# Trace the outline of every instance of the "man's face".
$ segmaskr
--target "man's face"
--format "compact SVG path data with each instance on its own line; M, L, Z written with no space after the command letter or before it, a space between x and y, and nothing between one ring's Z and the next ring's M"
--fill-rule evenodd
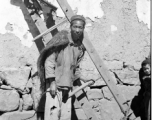
M151 71L150 65L148 64L147 64L143 66L143 70L146 75L150 75Z
M71 32L74 43L75 42L79 39L80 39L81 35L82 36L84 29L85 23L83 21L79 20L74 20L71 24Z

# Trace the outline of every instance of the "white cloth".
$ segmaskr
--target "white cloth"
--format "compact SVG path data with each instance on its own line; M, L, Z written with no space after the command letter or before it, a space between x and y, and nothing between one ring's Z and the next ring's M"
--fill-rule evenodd
M47 91L46 96L45 111L44 120L71 120L71 98L68 98L66 102L64 104L63 100L63 96L68 93L67 92L66 90L62 90L60 89L56 92L58 92L58 96L57 94L53 99L50 93L48 92ZM61 106L60 104L61 101Z

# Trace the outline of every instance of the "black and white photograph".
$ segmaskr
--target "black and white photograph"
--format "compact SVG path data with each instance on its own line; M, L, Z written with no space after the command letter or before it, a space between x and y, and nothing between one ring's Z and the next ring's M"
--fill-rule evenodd
M0 120L151 120L151 34L151 19L152 13L151 0L1 0L0 7Z

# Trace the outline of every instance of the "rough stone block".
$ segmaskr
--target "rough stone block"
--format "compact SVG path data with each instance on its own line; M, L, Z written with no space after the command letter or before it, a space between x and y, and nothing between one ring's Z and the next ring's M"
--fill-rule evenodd
M101 99L99 103L100 103L100 111L102 116L104 120L120 120L123 116L124 118L124 116L119 107L115 100L110 101L105 99Z
M100 86L106 86L106 84L102 78L98 80L91 86L97 86L95 87Z
M26 95L22 95L23 101L23 110L30 110L32 108L33 104L33 100L30 94L24 94Z
M38 110L42 112L44 111L45 102L42 101L45 100L45 95L41 96L42 92L41 93L40 87L41 83L40 85L40 78L39 80L38 76L36 76L32 78L32 81L33 83L31 95L34 102L34 109L37 109L37 108L39 104L39 102L43 104L39 106L41 107L39 109ZM41 98L42 96L42 100Z
M77 100L76 98L73 104L75 109L79 109L82 108L80 104Z
M124 83L131 84L137 84L139 80L139 75L137 71L121 70L123 71L117 71L115 72L120 80Z
M132 100L135 95L137 95L139 90L140 90L140 86L131 86L121 85L117 85L117 88L125 99L126 100ZM110 100L114 97L113 96L110 91L108 87L103 87L102 91L103 89L103 92L104 98Z
M87 117L84 112L83 109L75 109L75 113L76 113L78 119L81 120L87 120Z
M28 88L32 88L33 86L32 79L30 78L27 83L26 86Z
M115 82L113 83L115 84L119 83L118 82L116 78L114 73L110 71L109 72L109 73L112 79L111 81Z
M101 89L89 89L91 90L87 91L87 96L89 100L94 99L102 99L103 97L103 93L102 95Z
M9 33L4 34L6 35L0 36L1 41L0 42L0 55L2 59L0 59L0 67L20 67L21 65L20 60L24 55L28 48L23 46L21 43L20 39L18 37L17 38L15 34ZM19 17L18 19L20 19Z
M94 100L90 100L90 104L92 105L92 108L97 108L99 105L99 101Z
M108 87L106 86L102 88L104 98L110 100L114 97L113 96Z
M4 90L0 89L0 111L3 112L7 112L15 110L19 107L19 98L20 100L19 95L15 90Z
M139 78L132 78L128 79L124 79L123 82L131 85L135 85L139 83L140 82Z
M117 85L118 89L119 89L126 100L132 100L134 97L135 96L137 95L140 89L140 86L129 86L121 85Z
M0 71L3 71L1 72L0 72L0 76L3 80L4 81L5 81L7 85L9 85L13 87L21 90L24 91L25 88L28 81L31 69L30 67L24 67L22 68L6 68Z
M0 120L25 120L23 119L28 120L37 120L36 117L35 111L31 110L33 111L27 111L19 112L19 111L4 113L4 114L0 116Z
M121 61L111 60L113 61L104 61L105 65L110 69L114 70L118 70L122 69L123 65L123 62Z

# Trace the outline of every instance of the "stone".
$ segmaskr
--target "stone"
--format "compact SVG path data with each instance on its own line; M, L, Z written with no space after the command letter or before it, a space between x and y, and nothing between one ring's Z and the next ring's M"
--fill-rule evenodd
M114 82L114 84L117 84L118 82L116 78L114 73L111 71L109 71L109 74L112 79L110 80Z
M109 68L107 69L116 70L121 70L123 66L123 62L121 61L112 60L110 61L104 61L105 65Z
M94 108L94 111L97 113L101 112L100 111L100 109L101 108L98 107Z
M123 82L130 85L135 85L139 83L140 82L139 78L132 78L128 79L125 79Z
M13 31L12 24L10 24L9 21L5 27L6 30L9 31Z
M5 85L1 85L0 88L6 90L12 90L14 89L10 86Z
M126 69L119 71L115 71L116 74L120 80L124 83L129 84L133 84L131 85L136 84L137 84L139 80L139 75L137 71L132 71Z
M87 91L87 96L89 100L94 99L102 99L103 97L103 93L102 95L101 89L89 89L91 90Z
M2 69L2 72L0 72L0 76L7 85L9 85L14 88L19 89L23 91L24 91L25 88L28 81L31 69L30 67L24 67L20 68L6 68Z
M98 74L98 78L101 78L95 82L92 86L95 86L93 87L98 86L106 86L106 84L103 78L99 75ZM117 84L117 80L113 72L109 71L107 71L111 78L112 78L111 81L115 84Z
M18 68L22 65L21 64L19 60L23 55L24 57L25 52L27 51L27 47L24 47L21 43L19 38L15 35L11 33L6 33L5 35L1 36L0 37L1 41L0 42L0 58L3 58L1 59L0 60L0 67L14 67Z
M131 86L121 85L117 85L117 88L120 93L125 99L126 101L130 100L129 101L133 99L135 95L136 96L137 95L140 89L140 86ZM110 100L112 100L114 98L108 87L104 87L102 88L103 94L105 99Z
M36 64L32 66L31 72L31 76L33 76L37 75L37 65ZM36 61L35 60L35 62L36 62Z
M104 119L105 120L120 120L123 116L124 118L124 115L121 111L116 101L114 100L110 101L105 99L102 99L99 101L100 109L101 114Z
M0 86L3 85L3 82L1 78L0 79Z
M118 89L122 94L124 98L128 101L132 100L137 94L138 96L139 89L140 91L140 86L129 86L121 85L117 85Z
M91 86L97 87L102 86L106 86L106 84L102 78L98 80Z
M24 99L20 98L20 102L19 106L18 111L22 112L23 108L23 100Z
M91 21L91 26L87 27L87 30L90 41L96 50L101 59L108 61L107 66L111 69L119 70L125 74L121 76L121 74L117 73L118 77L126 84L135 84L138 78L128 74L128 72L121 69L122 65L122 62L126 62L126 64L134 67L135 73L139 70L141 62L149 53L150 49L150 30L147 24L149 25L149 8L150 4L147 4L151 1L149 0L99 0L96 4L101 11L99 12L93 11L97 13L96 18L92 20L89 16L90 14L84 16ZM30 18L29 14L24 10L24 6L18 3L18 1L23 2L19 0L13 0L9 1L3 0L1 6L2 15L0 33L0 66L18 67L27 65L36 66L36 62L39 55L38 49L34 42L30 49L24 47L28 42L31 43L32 38L25 33L32 33L33 37L37 36L39 33L35 28L33 23ZM85 12L86 7L93 12L91 3L95 3L90 0L86 0L88 4L84 1L78 2L78 0L68 0L68 2L72 3L77 1L77 3L84 3L81 5L79 4L70 4L73 10L74 10L77 5L80 6L74 12ZM83 61L82 70L83 68L87 73L88 71L94 75L94 66L91 60L88 55L88 58ZM119 113L112 114L105 111L103 116L105 116L105 120L114 120ZM129 90L134 90L128 85L119 89L125 89L123 94L126 98L131 91L127 91L127 86ZM10 33L6 33L5 27L7 23L10 23L14 31ZM104 102L103 106L107 106L105 110L110 109L112 103L110 104L111 101L102 101ZM32 96L36 96L35 99L39 96L39 92L36 88L32 87L34 92ZM117 27L117 31L112 32L110 27L113 25ZM69 25L66 24L59 27L60 30L67 28ZM93 84L98 86L103 85L104 81L100 82ZM62 16L58 15L55 22L59 22ZM105 95L107 99L112 100L106 95ZM24 14L20 11L22 10L26 13ZM102 11L105 15L101 17L104 14L100 14ZM109 94L104 91L104 94ZM33 70L32 76L35 71ZM50 2L52 0L46 0ZM8 14L4 14L8 11ZM131 99L131 97L126 99ZM88 7L91 5L91 8ZM57 9L61 12L61 10Z
M92 106L92 108L97 108L99 105L99 101L95 100L91 100L89 101Z
M114 97L113 96L108 87L106 86L102 88L103 95L105 99L110 100Z
M29 111L23 111L21 112L17 111L5 113L0 116L0 120L37 120L36 117L35 111L33 110Z
M78 109L82 108L82 107L78 101L79 100L75 99L73 104L74 108L74 109Z
M19 94L15 91L17 90L4 90L0 89L0 111L3 112L8 112L13 111L18 109L19 105L19 98L20 100Z
M30 94L24 94L26 95L22 95L23 101L23 110L30 110L33 106L33 100Z
M26 86L28 88L32 88L33 86L32 79L30 78L27 83Z
M39 57L39 49L41 49L36 47L39 47L35 44L33 44L26 52L24 55L24 59L28 60L26 61L26 65L27 64L31 66L32 68L33 71L33 68L37 68L37 65L36 65L38 57ZM43 45L42 44L42 46L43 46Z
M42 92L40 88L41 83L40 80L37 75L33 77L32 78L33 85L31 95L34 102L34 106L33 104L34 109L37 109L39 104L40 101L43 100L41 101L45 100L45 99L46 98L41 96L42 94ZM42 113L44 110L45 103L43 101L43 103L40 108L40 109L37 110L40 110ZM40 97L44 98L44 99L40 99L42 98Z
M87 120L87 116L86 116L84 111L82 110L84 109L75 109L75 111L76 115L79 120Z
M96 68L95 67L93 63L89 57L89 54L87 53L85 53L84 57L80 64L80 68L83 68L83 70L94 71L92 70Z

